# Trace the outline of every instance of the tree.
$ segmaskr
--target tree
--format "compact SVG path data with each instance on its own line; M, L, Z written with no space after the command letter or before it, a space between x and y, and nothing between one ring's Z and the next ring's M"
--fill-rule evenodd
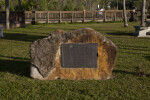
M69 2L68 0L63 10L66 11L73 11L74 9L74 5L72 1L73 0L69 0Z
M116 1L117 3L117 7L116 8L118 11L118 0Z
M107 9L108 3L111 1L109 0L101 0L100 2L101 8L105 7L103 8Z
M141 26L144 26L145 16L145 10L146 4L146 0L143 0L142 3L141 16Z
M9 0L5 0L5 5L6 17L6 29L9 29L10 28L9 17Z
M123 0L123 9L124 21L124 27L128 27L127 19L126 10L126 5L125 0Z
M135 0L134 3L133 3L137 10L138 8L138 10L142 7L141 3L142 5L142 0Z
M5 1L0 1L0 10L4 10L5 8Z
M49 10L48 9L47 1L45 0L36 0L36 1L38 5L35 6L38 6L36 10L45 11Z

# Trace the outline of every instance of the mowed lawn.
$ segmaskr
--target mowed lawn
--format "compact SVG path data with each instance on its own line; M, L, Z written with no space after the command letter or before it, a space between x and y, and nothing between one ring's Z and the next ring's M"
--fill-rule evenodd
M125 28L123 27L123 23L89 23L83 24L79 23L71 24L51 24L27 25L26 28L16 28L8 30L4 30L5 38L0 39L0 99L5 99L14 100L18 99L25 100L29 100L33 99L38 100L42 99L43 100L78 100L76 99L85 100L101 100L105 99L111 100L122 99L120 100L128 99L132 100L133 99L150 100L150 38L140 38L132 36L134 30L133 26L140 24L136 22L132 22L134 23L129 23L129 27ZM47 81L35 80L30 78L30 59L29 55L30 45L34 40L43 38L49 35L49 34L57 29L63 29L61 30L71 31L75 29L84 28L88 28L86 27L92 28L99 32L111 40L117 45L118 49L117 58L113 72L114 77L113 79L105 80L57 80Z

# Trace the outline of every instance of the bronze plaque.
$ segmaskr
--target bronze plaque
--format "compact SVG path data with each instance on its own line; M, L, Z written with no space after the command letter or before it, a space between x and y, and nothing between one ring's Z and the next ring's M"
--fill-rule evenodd
M64 68L97 68L97 55L98 57L97 43L65 43L67 44L63 43L65 44L61 44L61 67Z

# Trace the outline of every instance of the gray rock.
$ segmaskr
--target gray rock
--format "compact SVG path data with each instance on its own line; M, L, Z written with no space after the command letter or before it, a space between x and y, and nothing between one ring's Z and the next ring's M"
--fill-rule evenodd
M37 40L32 43L30 48L31 66L31 77L43 80L56 79L58 78L63 79L107 79L111 78L112 69L113 69L116 56L117 49L114 43L109 40L99 33L94 30L90 28L84 28L86 29L81 29L75 30L71 32L61 31L63 30L58 30L52 33L47 37L46 38ZM63 43L98 43L98 51L99 55L98 60L98 66L97 71L89 69L61 69L60 58L60 45ZM80 76L81 74L79 73L85 74L84 76ZM92 74L87 74L88 72ZM86 70L85 72L83 71Z

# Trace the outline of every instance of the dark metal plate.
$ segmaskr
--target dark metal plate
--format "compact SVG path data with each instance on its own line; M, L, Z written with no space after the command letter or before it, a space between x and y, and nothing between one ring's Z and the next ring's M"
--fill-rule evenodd
M150 32L147 32L146 35L150 35Z
M97 43L70 43L66 44L62 44L61 47L61 67L64 68L97 68L97 57L98 53L97 55L98 52L97 47Z

